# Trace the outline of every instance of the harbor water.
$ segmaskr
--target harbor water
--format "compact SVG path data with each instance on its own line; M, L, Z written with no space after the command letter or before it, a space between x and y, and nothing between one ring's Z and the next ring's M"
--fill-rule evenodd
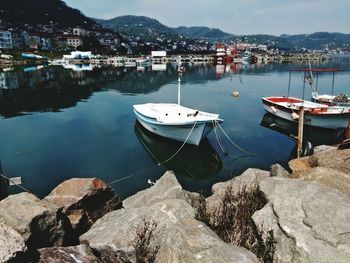
M176 155L168 160L183 145L154 135L144 130L136 121L131 105L150 102L177 102L177 64L169 64L160 66L143 68L129 68L95 67L84 65L67 68L59 66L34 67L0 71L0 157L5 175L9 177L21 177L23 186L39 196L45 196L60 183L72 177L97 177L110 184L120 196L124 198L148 187L148 179L157 179L168 169L175 171L179 181L185 189L207 194L214 183L227 180L240 174L248 168L267 169L276 162L286 167L295 149L296 142L293 136L297 134L295 125L275 118L264 113L260 97L287 95L289 68L306 68L308 64L272 64L236 65L186 64L182 83L181 102L184 106L218 114L225 120L221 126L230 139L219 129L212 131L199 147L187 145ZM335 75L334 94L350 94L350 61L342 58L315 65L312 67L340 67L346 70ZM315 145L336 143L343 131L336 130L305 129L304 137ZM301 73L292 74L290 96L311 98L311 90L307 86L303 93L303 78ZM331 93L332 74L321 74L318 81L319 93ZM8 193L16 193L23 190L11 185ZM232 92L239 92L239 96L232 96Z

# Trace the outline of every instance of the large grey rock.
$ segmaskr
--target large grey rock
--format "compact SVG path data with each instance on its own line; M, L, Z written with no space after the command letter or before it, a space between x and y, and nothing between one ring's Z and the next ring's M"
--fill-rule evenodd
M154 240L150 246L154 248L159 244L159 250L156 256L156 262L258 262L255 256L244 248L240 248L226 244L216 236L217 235L202 223L194 219L195 215L195 211L186 201L179 199L169 199L147 207L141 207L118 210L109 213L95 223L90 230L80 237L80 242L88 244L96 251L100 254L101 259L105 262L120 262L118 261L136 262L135 250L133 245L136 238L136 229L144 224L144 219L149 222L157 222L157 226L153 233Z
M304 157L292 160L289 162L289 166L293 172L291 177L299 177L305 175L311 169L317 166L331 168L337 170L341 172L350 174L350 149L339 150L334 147L323 147L326 149L320 150L312 155L313 156Z
M216 262L216 263L239 262L260 262L255 255L244 248L231 245L224 242L209 228L201 222L193 219L182 219L174 224L166 225L156 233L156 237L161 245L159 252L156 258L156 263L188 262L209 263Z
M279 164L273 164L270 168L270 176L275 177L273 176L288 178L290 175L290 173Z
M72 229L68 219L60 210L56 205L40 199L29 193L19 193L21 194L12 195L8 197L0 202L0 216L6 224L16 230L23 238L29 249L50 246L60 246L74 244L75 241Z
M183 191L182 187L178 182L175 175L172 171L167 171L160 179L156 181L155 185L154 185L148 189L141 191L134 195L128 198L123 201L123 208L133 208L145 206L150 206L159 202L169 199L175 199L188 200L186 193Z
M350 149L338 150L339 149L334 149L330 151L322 151L314 155L317 158L318 166L332 168L341 172L350 174Z
M0 221L0 262L24 262L25 258L25 253L27 252L27 248L24 241L23 237L17 232L13 229L5 224L1 218Z
M146 207L123 209L111 212L95 222L91 228L91 229L80 237L81 243L87 243L92 248L100 253L103 260L107 262L117 261L123 259L135 262L135 252L133 246L133 242L136 236L135 232L136 228L143 224L143 220L159 223L157 229L161 228L164 224L171 224L185 218L195 218L195 211L188 203L182 200L175 199L171 199Z
M102 181L96 178L73 178L63 182L53 190L45 199L46 200L53 203L62 208L62 210L68 217L75 231L78 236L87 231L96 220L111 211L121 208L121 201L110 186L108 186Z
M349 195L350 195L350 174L339 171L331 168L323 167L319 166L321 167L317 167L313 168L306 173L303 174L299 176L299 179L307 181L314 181L325 186L336 189L340 191Z
M350 197L333 189L318 184L313 182L308 182L292 179L271 177L263 180L259 183L260 189L264 194L269 203L261 210L256 212L253 217L256 226L265 231L265 236L268 229L272 229L277 240L275 258L276 262L316 262L320 263L325 262L350 262Z
M210 213L222 205L222 198L224 195L227 188L230 187L233 194L238 193L244 189L247 191L250 191L255 189L259 186L259 182L265 178L269 177L271 173L264 171L258 169L250 168L245 171L242 175L235 177L229 181L217 183L218 184L213 185L212 190L213 194L206 199L206 207L208 212Z
M80 246L66 247L53 247L43 248L38 250L39 254L39 259L36 260L36 262L43 263L75 263L79 262L84 263L97 263L101 262L93 253L91 249L86 245L78 245Z

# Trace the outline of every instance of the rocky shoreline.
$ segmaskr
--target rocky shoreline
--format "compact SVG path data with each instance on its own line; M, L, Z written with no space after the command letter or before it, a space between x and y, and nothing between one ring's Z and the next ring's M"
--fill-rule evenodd
M22 193L9 196L0 202L0 262L287 262L350 262L350 149L339 150L335 147L323 146L316 148L314 155L290 161L291 174L278 165L273 165L270 171L248 169L241 175L226 182L215 184L212 189L212 195L206 198L197 193L184 191L171 171L166 172L152 187L121 201L111 188L99 179L93 178L82 179L74 178L62 183L42 200L29 193Z

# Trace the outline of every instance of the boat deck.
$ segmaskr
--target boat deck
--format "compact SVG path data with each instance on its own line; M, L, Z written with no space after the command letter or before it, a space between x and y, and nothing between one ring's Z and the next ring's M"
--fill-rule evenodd
M303 106L304 108L313 109L327 109L330 107L327 105L313 102L299 99L290 97L266 97L262 99L266 101L267 101L273 104L274 104L288 108L298 109Z
M185 123L189 123L197 121L223 121L219 117L219 115L201 111L194 109L188 108L177 104L167 103L148 103L146 104L141 104L133 106L135 110L146 117L155 119L159 122L167 124Z

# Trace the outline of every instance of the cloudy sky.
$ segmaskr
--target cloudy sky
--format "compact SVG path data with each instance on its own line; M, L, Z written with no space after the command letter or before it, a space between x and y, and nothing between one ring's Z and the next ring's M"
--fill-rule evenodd
M165 25L173 27L182 26L206 26L215 28L219 28L226 32L237 34L268 34L279 35L285 33L290 34L311 33L319 31L350 33L350 0L344 0L229 0L120 0L64 0L67 5L81 10L84 14L91 17L107 19L123 15L142 15L151 17L158 20Z

